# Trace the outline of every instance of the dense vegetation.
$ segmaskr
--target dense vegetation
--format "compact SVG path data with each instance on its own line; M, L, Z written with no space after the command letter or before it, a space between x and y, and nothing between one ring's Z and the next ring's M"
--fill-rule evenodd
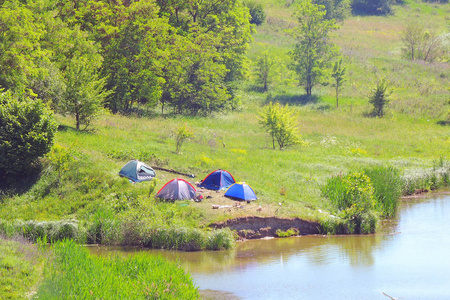
M47 276L39 287L36 297L40 299L86 299L90 298L107 299L199 299L199 291L194 285L190 276L179 265L167 261L160 257L149 256L144 253L125 258L117 256L105 257L96 257L89 254L88 250L69 241L58 243L52 247L53 262L47 265L45 272Z
M310 86L300 66L304 40L300 38L299 1L258 0L253 3L237 1L207 1L205 6L194 6L192 1L178 1L178 7L168 1L55 1L1 1L0 27L5 34L0 36L0 85L19 99L40 99L54 110L54 118L59 125L51 151L41 159L31 176L10 182L0 181L0 231L9 236L19 233L34 241L44 236L53 241L69 237L80 243L132 245L181 250L223 249L232 247L234 237L230 231L208 229L211 223L245 215L296 217L319 222L324 233L368 233L376 230L377 219L396 216L398 195L449 187L450 104L449 99L449 6L441 3L379 1L389 6L382 16L371 16L368 10L354 16L356 3L374 3L378 1L312 1L332 10L304 4L329 31L321 39L329 57L310 69L317 80ZM184 201L170 203L154 199L155 191L177 175L157 170L157 181L132 184L116 174L129 159L139 159L151 165L196 174L199 181L212 170L220 168L230 171L236 179L250 184L258 194L257 204L246 204L244 209L212 210L211 204L233 204L220 196L199 203ZM255 8L254 15L264 21L250 24L251 16L245 5ZM83 111L77 110L78 99L83 101ZM55 264L51 272L58 272L63 266ZM278 232L279 236L289 236L296 232ZM294 138L285 142L286 133ZM275 114L277 108L284 116Z

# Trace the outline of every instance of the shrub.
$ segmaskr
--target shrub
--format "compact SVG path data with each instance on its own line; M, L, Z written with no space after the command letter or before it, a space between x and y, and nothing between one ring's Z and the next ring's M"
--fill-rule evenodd
M0 178L10 175L17 177L23 177L29 174L30 165L34 164L38 158L50 151L55 133L57 128L55 121L53 120L51 111L39 100L32 100L28 98L20 100L9 92L0 93Z
M392 6L393 0L352 0L351 4L352 12L356 14L367 15L386 15L392 13Z
M329 198L332 204L338 211L338 217L342 219L342 223L337 221L332 224L325 224L324 228L328 227L329 229L340 232L336 233L371 233L375 231L376 223L377 219L373 211L375 203L374 196L374 190L370 178L363 173L352 173L344 177L338 176L330 178L322 189L322 193Z
M244 6L248 7L251 17L250 24L260 25L265 21L266 17L263 7L261 3L255 3L257 2L250 0L248 0L244 2Z
M385 113L384 110L385 106L389 103L389 99L388 98L391 93L388 89L388 85L386 81L382 80L377 84L376 88L372 90L369 100L369 103L373 105L373 109L372 116L379 117L383 117Z
M260 113L259 121L262 127L266 129L267 133L271 136L272 140L272 145L275 150L275 142L277 142L280 150L291 145L299 144L301 141L297 126L297 117L294 111L293 111L287 106L282 106L278 103L273 104L270 102Z
M299 230L295 228L291 228L285 231L281 230L282 229L277 229L275 233L278 237L289 237L299 235Z
M175 133L176 147L176 153L180 153L180 151L181 147L185 140L186 140L194 136L194 134L192 130L186 126L188 125L187 124L183 124L185 125L178 127Z

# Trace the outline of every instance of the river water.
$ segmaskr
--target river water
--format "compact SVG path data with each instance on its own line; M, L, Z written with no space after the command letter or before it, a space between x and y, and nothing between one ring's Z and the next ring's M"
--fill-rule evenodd
M261 240L255 240L238 243L236 249L229 251L205 252L185 252L148 250L149 254L159 254L171 260L178 260L192 275L196 284L213 299L384 299L388 299L382 292L394 297L403 297L407 299L450 299L450 195L425 198L402 200L398 218L383 226L383 233L363 236L306 236L294 238ZM219 290L223 293L213 293Z

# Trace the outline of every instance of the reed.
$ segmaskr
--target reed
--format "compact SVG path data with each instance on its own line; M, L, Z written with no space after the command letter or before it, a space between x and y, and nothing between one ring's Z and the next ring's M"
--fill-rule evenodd
M396 168L389 166L374 166L376 167L365 168L364 171L367 176L368 174L374 188L374 195L376 202L375 206L376 210L380 211L383 216L388 217L392 217L396 215L399 197L402 195L403 183L401 172Z
M199 293L190 276L178 264L167 261L159 256L153 256L143 253L127 257L112 256L108 257L97 257L89 255L88 251L77 245L72 241L67 240L56 244L51 248L54 255L53 262L46 267L44 280L37 293L36 297L40 299L199 299Z

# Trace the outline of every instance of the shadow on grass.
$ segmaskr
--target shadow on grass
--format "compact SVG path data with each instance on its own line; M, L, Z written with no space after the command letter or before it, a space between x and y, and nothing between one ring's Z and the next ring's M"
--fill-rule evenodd
M268 104L271 100L273 102L278 102L285 105L287 104L292 105L298 105L302 106L310 104L317 104L319 101L319 97L316 95L275 95L277 96L269 97L268 97L266 101Z
M450 120L440 120L442 121L438 121L437 124L443 126L450 126Z
M0 177L0 203L3 203L3 199L7 197L11 197L13 195L21 195L29 191L36 183L40 178L42 170L42 165L31 166L27 171L27 174L21 176L17 175L7 175L3 177Z

